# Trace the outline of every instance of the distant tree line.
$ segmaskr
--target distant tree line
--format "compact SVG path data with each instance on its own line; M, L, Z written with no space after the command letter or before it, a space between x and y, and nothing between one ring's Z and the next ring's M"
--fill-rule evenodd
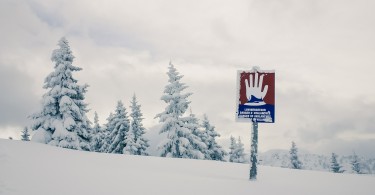
M295 169L303 169L303 165L301 161L299 160L298 155L298 149L294 141L292 144L289 152L290 156L290 168ZM330 163L330 168L329 170L334 173L342 173L346 171L341 168L344 168L340 164L337 159L338 157L338 155L334 153L332 153ZM350 163L352 172L359 174L362 174L362 165L361 165L359 157L354 153L352 156L352 159Z

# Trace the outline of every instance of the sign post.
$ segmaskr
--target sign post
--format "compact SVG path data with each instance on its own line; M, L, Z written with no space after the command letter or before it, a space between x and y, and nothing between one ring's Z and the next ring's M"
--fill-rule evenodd
M250 174L249 179L252 180L256 180L257 174L257 160L258 142L258 124L257 122L253 122L252 125L252 133L251 138L252 138L251 142L251 146L250 151L251 149L250 159L250 163L251 167L250 170Z
M253 67L252 70L246 71L237 71L237 100L236 121L241 122L252 122L251 142L250 167L251 165L249 180L256 180L257 176L258 138L258 123L274 123L275 107L275 74L274 70L260 70L259 67Z

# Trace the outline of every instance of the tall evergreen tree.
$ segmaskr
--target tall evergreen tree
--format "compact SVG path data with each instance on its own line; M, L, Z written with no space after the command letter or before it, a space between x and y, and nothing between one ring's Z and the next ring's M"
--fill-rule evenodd
M302 169L302 163L298 158L298 150L296 146L295 142L292 142L292 145L290 151L289 150L290 156L291 168L296 169Z
M202 122L202 127L204 131L204 134L203 139L207 147L207 150L205 154L205 159L211 160L224 161L226 160L224 159L227 154L222 148L216 141L216 137L220 137L220 134L215 131L215 127L211 125L208 119L207 115L204 115L204 118Z
M330 168L332 172L337 173L342 173L343 171L341 170L342 166L338 163L337 159L337 155L334 153L332 153L331 159L331 163Z
M61 147L82 150L89 150L90 148L88 143L89 139L88 129L90 129L90 122L86 116L87 111L88 113L87 105L84 101L88 85L78 85L77 80L73 78L72 74L75 70L80 72L81 68L72 65L74 57L67 40L64 37L59 40L58 44L59 48L53 51L51 59L55 64L54 67L54 71L47 76L45 80L44 88L48 90L43 96L42 110L32 116L33 121L32 130L38 131L33 135L33 140L44 143Z
M22 132L21 136L21 140L24 141L30 141L30 137L29 139L30 136L29 131L27 127L25 127Z
M131 114L130 112L131 122L131 128L133 132L134 138L134 142L137 147L136 152L133 154L140 155L148 155L147 150L149 146L148 141L144 136L145 132L145 129L142 122L143 118L142 117L143 115L141 111L141 105L138 104L137 99L135 94L134 94L132 99L130 109L131 107Z
M186 127L185 122L182 118L188 107L191 102L186 99L193 93L183 93L183 90L187 88L185 84L180 82L182 77L172 63L170 63L168 68L169 70L167 73L169 80L168 79L169 84L165 85L164 94L161 98L164 102L168 104L163 113L157 114L155 118L159 118L159 122L162 123L160 134L167 134L167 140L160 144L159 149L161 152L161 156L165 157L184 158L190 158L189 154L186 153L191 149L191 144L188 138L191 134L191 131Z
M106 148L106 152L111 153L118 153L122 154L124 149L126 145L125 139L130 127L130 123L129 119L127 115L126 109L121 101L118 101L117 106L115 112L110 120L108 125L107 127L109 132L108 137L108 147Z
M353 158L351 162L352 168L353 171L358 174L359 174L363 173L361 172L360 161L356 153L354 153L353 156Z

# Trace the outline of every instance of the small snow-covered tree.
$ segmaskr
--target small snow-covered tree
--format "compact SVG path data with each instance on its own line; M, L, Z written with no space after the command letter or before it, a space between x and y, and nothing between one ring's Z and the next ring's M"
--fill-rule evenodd
M109 124L107 127L109 132L108 133L107 142L108 140L108 147L106 148L106 152L109 153L118 153L122 154L124 149L126 145L125 138L129 130L130 124L129 118L128 118L127 114L126 109L121 101L118 101L117 106L115 112L109 122Z
M112 113L110 113L109 117L105 120L107 120L107 123L102 127L102 131L99 135L101 136L98 138L100 141L100 145L99 143L100 149L99 146L97 152L99 152L106 153L109 147L111 141L109 136L110 130L114 129L114 121L113 123L114 114Z
M211 125L208 119L207 115L204 115L204 118L201 125L204 131L204 135L202 136L203 140L207 147L207 150L205 154L205 159L210 160L225 161L225 157L227 154L222 148L216 141L216 137L220 137L220 134L216 132L215 127Z
M230 162L241 163L245 163L246 161L244 151L244 146L241 141L240 137L239 137L237 142L234 137L231 136L230 140L231 140L230 150L229 155L229 160Z
M302 163L298 158L298 150L296 146L295 142L292 142L292 145L290 151L289 150L290 158L291 168L296 169L301 169L302 167Z
M134 94L132 99L130 109L131 107L131 114L130 112L131 122L131 127L133 134L134 138L133 139L134 143L137 148L135 153L133 154L140 155L148 155L147 151L146 151L149 146L148 141L144 136L145 132L145 129L142 122L143 118L142 117L143 115L141 111L141 105L138 104L137 99L135 94Z
M135 137L134 133L132 129L132 126L130 126L130 128L126 133L125 138L125 142L126 144L123 150L123 154L136 155L138 155L138 150L140 147L135 141Z
M99 131L100 133L101 126L100 128L99 119L97 112L94 112L94 125L92 129L92 134L94 135L98 133Z
M22 132L21 136L21 140L24 141L30 141L30 137L29 139L30 136L29 131L27 127L25 127Z
M235 150L236 152L237 144L235 139L232 135L230 138L230 145L229 150L230 148L229 155L229 162L234 162L234 159L236 159L236 155Z
M161 152L161 156L165 157L184 158L191 158L189 151L192 147L189 138L192 134L190 130L186 126L185 119L184 121L183 116L187 109L190 103L187 99L192 93L183 93L183 90L187 88L185 84L180 82L182 77L172 63L169 63L168 71L167 74L169 78L168 83L165 87L164 94L161 98L164 102L168 104L165 109L164 112L157 114L155 118L159 118L159 122L162 123L160 134L167 134L167 138L164 142L159 145L159 149Z
M244 150L244 146L242 142L241 143L241 139L242 138L238 137L237 146L236 151L235 149L236 157L233 162L241 163L245 163L246 161Z
M341 170L342 166L338 163L337 159L337 155L334 153L332 153L331 159L331 163L330 168L332 172L337 173L342 173L343 171Z
M71 149L86 150L90 150L89 141L90 137L88 131L90 128L90 122L86 116L87 111L88 113L87 105L84 101L88 85L78 85L77 80L73 78L72 74L75 70L80 72L81 68L72 65L74 57L67 40L64 37L59 40L58 44L59 48L53 51L51 59L55 64L54 67L54 71L47 76L45 80L44 88L48 90L43 96L42 107L41 111L31 116L33 120L32 130L36 131L32 139L34 141Z
M100 126L97 112L95 112L94 115L94 125L92 129L92 136L90 144L91 148L91 151L100 152L100 150L103 145L105 141L106 135L104 129Z
M356 153L354 153L352 159L351 163L352 169L355 173L359 174L363 173L361 172L360 161Z

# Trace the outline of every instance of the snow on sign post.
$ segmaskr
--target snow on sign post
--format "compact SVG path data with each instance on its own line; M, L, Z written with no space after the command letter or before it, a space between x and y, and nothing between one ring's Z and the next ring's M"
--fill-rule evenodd
M257 172L257 162L258 140L258 123L274 123L275 119L275 72L272 70L269 71L261 70L257 67L253 67L253 69L249 71L237 71L237 99L236 106L237 104L236 115L236 121L241 122L252 122L251 144L250 165L251 165L250 172L250 180L256 180Z

